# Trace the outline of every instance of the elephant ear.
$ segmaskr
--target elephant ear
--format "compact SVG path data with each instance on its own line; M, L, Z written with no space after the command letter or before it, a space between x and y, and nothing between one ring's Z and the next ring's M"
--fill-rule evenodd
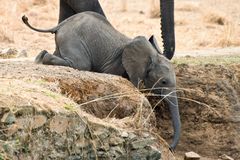
M162 54L161 50L154 35L152 35L149 39L149 41L159 54Z
M154 49L153 48L149 42L145 37L139 36L140 37L136 37L135 39L125 46L122 56L122 63L129 77L131 82L137 87L140 80L143 80L145 75L146 75L147 69L148 69L151 62L151 54L154 53Z

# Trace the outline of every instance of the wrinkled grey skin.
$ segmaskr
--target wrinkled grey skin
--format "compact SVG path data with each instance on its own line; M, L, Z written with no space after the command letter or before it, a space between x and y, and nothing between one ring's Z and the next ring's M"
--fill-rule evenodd
M160 0L160 6L161 18L160 16L161 22L161 27L163 43L163 53L168 59L172 59L174 55L175 49L175 41L174 20L174 0ZM104 16L106 16L105 15L101 6L98 0L60 0L59 21L59 23L73 15L79 13L86 11L92 11L100 14Z
M92 11L100 14L104 16L106 16L105 15L101 6L98 0L60 0L59 18L59 23L73 15L86 11Z
M175 38L174 21L174 0L160 0L160 4L161 20L161 26L163 45L163 49L164 47L163 53L167 58L171 60L174 55L175 49Z
M154 91L157 93L168 95L165 99L169 105L172 117L174 132L173 142L170 148L174 149L179 141L180 131L180 121L177 98L175 91L176 83L174 70L169 60L161 54L155 38L151 37L149 41L145 37L141 36L131 39L122 34L112 27L105 17L94 12L82 12L67 19L54 28L46 30L36 29L29 24L27 17L23 16L22 18L24 23L29 27L35 31L55 33L56 49L53 55L48 53L47 51L42 51L36 58L36 62L39 63L49 65L55 65L68 66L77 69L87 71L92 71L102 73L107 73L122 76L127 78L136 86L138 86L139 81L143 81L146 87L150 88L154 87L163 89Z

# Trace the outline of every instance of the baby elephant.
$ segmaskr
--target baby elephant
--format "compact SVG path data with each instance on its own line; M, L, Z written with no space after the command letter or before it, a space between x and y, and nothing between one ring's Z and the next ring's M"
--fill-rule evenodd
M148 41L144 36L139 36L133 39L127 37L119 32L109 23L105 17L94 12L87 11L72 16L62 22L57 26L51 29L44 30L35 28L30 25L26 16L22 17L23 22L34 31L55 33L56 49L53 55L48 53L47 51L42 51L36 58L36 62L49 65L56 65L67 66L81 70L119 75L129 79L136 87L141 80L147 88L159 88L157 89L153 89L154 92L163 95L164 99L170 108L174 131L173 142L171 145L171 149L175 148L179 140L180 134L180 120L177 97L175 89L176 85L175 74L174 70L168 59L161 54L155 39L153 36Z

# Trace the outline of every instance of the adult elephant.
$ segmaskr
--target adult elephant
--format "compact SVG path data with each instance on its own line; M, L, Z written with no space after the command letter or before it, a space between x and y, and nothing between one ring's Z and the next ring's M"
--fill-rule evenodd
M96 12L104 16L105 16L104 12L98 0L60 0L59 18L59 23L60 23L64 20L73 15L79 13L86 11L91 11Z
M174 0L160 0L160 11L161 27L163 44L164 50L163 48L163 53L168 59L172 59L173 56L175 51L175 41L174 20ZM59 21L59 23L66 19L67 18L77 13L83 12L86 11L91 11L96 12L106 17L102 8L98 0L60 0Z

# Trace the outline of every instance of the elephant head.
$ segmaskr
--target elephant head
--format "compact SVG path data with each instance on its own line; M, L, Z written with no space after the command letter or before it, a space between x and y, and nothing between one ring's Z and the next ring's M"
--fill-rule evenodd
M161 27L163 43L164 51L163 49L163 54L169 59L171 59L173 57L175 49L175 39L174 22L174 0L160 0L160 9L161 17L160 15L161 21Z
M157 90L154 89L153 91L164 96L164 99L167 103L170 109L174 131L173 143L170 145L171 149L175 148L179 140L180 134L180 118L179 114L178 103L176 93L176 81L174 69L169 60L165 56L161 54L158 46L154 38L155 37L151 37L149 41L146 38L138 36L126 46L125 46L122 57L122 62L131 82L136 86L138 86L139 81L143 81L145 87L150 88L161 88Z

